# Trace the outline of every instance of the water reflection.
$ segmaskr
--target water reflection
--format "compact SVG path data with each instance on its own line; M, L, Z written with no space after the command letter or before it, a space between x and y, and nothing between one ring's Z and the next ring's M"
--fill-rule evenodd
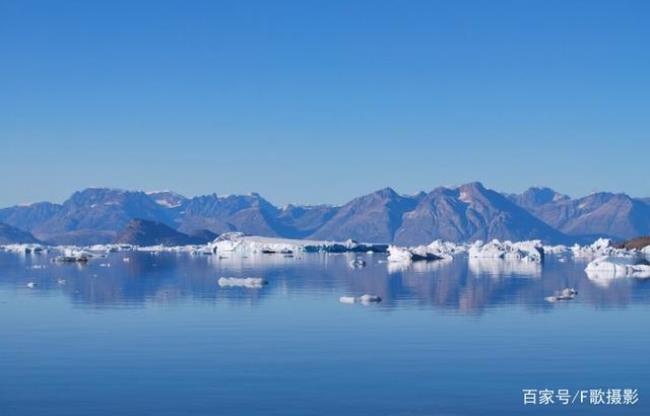
M0 291L16 290L35 296L50 296L62 293L76 305L87 307L143 307L147 302L172 304L186 301L219 302L254 305L270 297L284 297L297 294L315 295L325 301L337 302L339 296L347 295L358 296L365 293L381 296L384 300L378 307L387 308L429 307L463 313L479 313L491 307L518 304L527 306L531 311L563 306L545 302L544 297L566 287L576 288L580 294L574 302L603 307L622 306L637 302L646 304L650 298L650 282L633 279L590 279L584 271L585 263L547 258L543 265L499 260L457 258L451 262L417 263L409 265L388 264L384 255L362 255L368 266L355 270L348 265L357 255L305 254L288 257L278 255L220 258L216 256L196 256L168 253L112 253L106 258L92 261L85 265L53 264L47 255L16 255L0 252ZM220 276L258 276L270 281L263 289L221 288L216 283ZM36 288L27 288L27 282L35 282Z

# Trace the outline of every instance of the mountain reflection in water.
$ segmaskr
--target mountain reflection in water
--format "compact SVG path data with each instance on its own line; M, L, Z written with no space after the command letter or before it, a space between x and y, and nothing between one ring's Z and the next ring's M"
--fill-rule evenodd
M584 271L585 263L578 261L561 262L551 256L541 264L485 259L468 259L462 255L449 262L415 263L411 265L387 264L385 255L363 255L368 267L354 269L349 266L350 260L360 256L349 254L301 254L291 258L280 255L260 255L244 257L191 256L187 254L130 252L109 254L106 258L95 259L86 265L54 264L47 255L18 255L0 252L0 289L14 288L40 297L62 293L78 306L99 307L141 307L148 302L169 303L184 301L225 302L255 305L271 296L309 295L337 302L339 296L369 294L382 296L383 301L378 307L388 309L394 308L425 307L462 313L480 313L490 308L502 305L525 305L531 310L543 310L562 306L545 302L543 298L567 287L576 288L579 297L572 301L601 308L648 302L650 298L650 281L631 279L617 279L606 284L588 279ZM216 282L220 276L262 277L270 283L260 289L220 288ZM36 288L28 289L27 282L36 282Z

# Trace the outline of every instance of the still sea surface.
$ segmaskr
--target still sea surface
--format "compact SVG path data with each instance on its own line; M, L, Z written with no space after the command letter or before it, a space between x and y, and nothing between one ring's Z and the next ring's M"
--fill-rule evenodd
M303 254L291 258L278 255L227 258L161 253L113 253L84 265L53 264L49 256L0 253L0 416L245 415L650 415L650 280L591 281L584 272L585 262L546 257L543 266L499 261L470 261L462 255L449 263L416 264L410 267L388 266L385 255L362 255L368 267L353 270L348 264L356 255ZM574 404L523 405L523 389L568 389L572 395L584 389L636 389L639 401L632 405ZM216 283L220 276L263 277L269 284L260 289L222 288ZM339 296L367 294L382 296L382 303L369 305L339 303ZM569 286L579 292L575 300L551 304L543 298Z

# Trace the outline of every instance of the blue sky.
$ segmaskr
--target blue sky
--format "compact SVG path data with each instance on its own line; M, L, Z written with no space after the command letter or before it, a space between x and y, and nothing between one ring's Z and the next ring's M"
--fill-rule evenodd
M90 185L139 189L173 189L185 194L259 192L275 203L341 202L387 185L407 193L478 180L497 190L520 191L533 184L543 184L576 196L599 190L623 191L638 196L650 196L650 46L650 7L645 1L292 1L93 2L5 1L0 1L0 142L3 153L0 165L0 206L40 200L62 200L73 191Z

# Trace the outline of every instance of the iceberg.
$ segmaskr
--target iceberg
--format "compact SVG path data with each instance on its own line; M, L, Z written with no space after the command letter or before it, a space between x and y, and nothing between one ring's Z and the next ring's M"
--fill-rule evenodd
M1 249L7 252L18 254L36 254L43 253L47 252L47 248L40 244L35 244L9 244L0 246Z
M343 296L338 299L340 303L350 304L359 303L367 305L373 303L378 303L382 301L381 297L375 295L365 294L359 297L347 296Z
M356 258L348 263L351 268L362 268L366 266L366 261L360 258Z
M544 254L550 254L559 256L562 255L566 255L571 253L571 249L565 245L554 245L556 246L548 245L544 245L543 248Z
M250 277L246 278L226 277L222 277L218 279L218 285L221 287L236 287L255 288L259 288L263 287L267 283L264 279L260 278Z
M561 291L561 292L554 294L556 295L546 297L545 300L552 303L559 301L572 300L576 297L578 293L575 289L571 288L566 288Z
M500 241L496 239L484 244L482 241L478 241L471 245L468 251L469 259L497 259L512 260L524 262L541 263L544 253L543 246L539 240L517 242L505 241Z
M221 235L208 245L212 253L224 254L229 253L242 255L257 254L283 254L281 255L294 254L300 252L327 252L332 253L355 252L386 252L387 245L380 244L369 244L359 243L353 240L348 240L344 242L325 241L315 240L304 240L280 238L268 237L250 236L239 232L229 232Z
M591 245L581 246L577 244L571 247L571 251L575 258L584 258L588 259L597 257L610 256L610 257L619 256L623 257L628 256L633 252L622 248L616 248L610 239L602 238L595 240Z
M94 257L93 253L81 249L71 248L68 247L63 249L63 255L55 257L52 261L58 263L86 263L90 259Z
M590 279L600 281L622 277L650 278L650 265L646 262L639 258L639 256L627 255L629 256L606 256L600 257L590 262L585 269L585 271Z
M452 260L453 255L451 250L448 251L436 244L432 243L432 245L425 246L425 245L410 247L401 247L392 245L388 247L388 261L396 263L409 263L415 261L425 261L448 260Z

